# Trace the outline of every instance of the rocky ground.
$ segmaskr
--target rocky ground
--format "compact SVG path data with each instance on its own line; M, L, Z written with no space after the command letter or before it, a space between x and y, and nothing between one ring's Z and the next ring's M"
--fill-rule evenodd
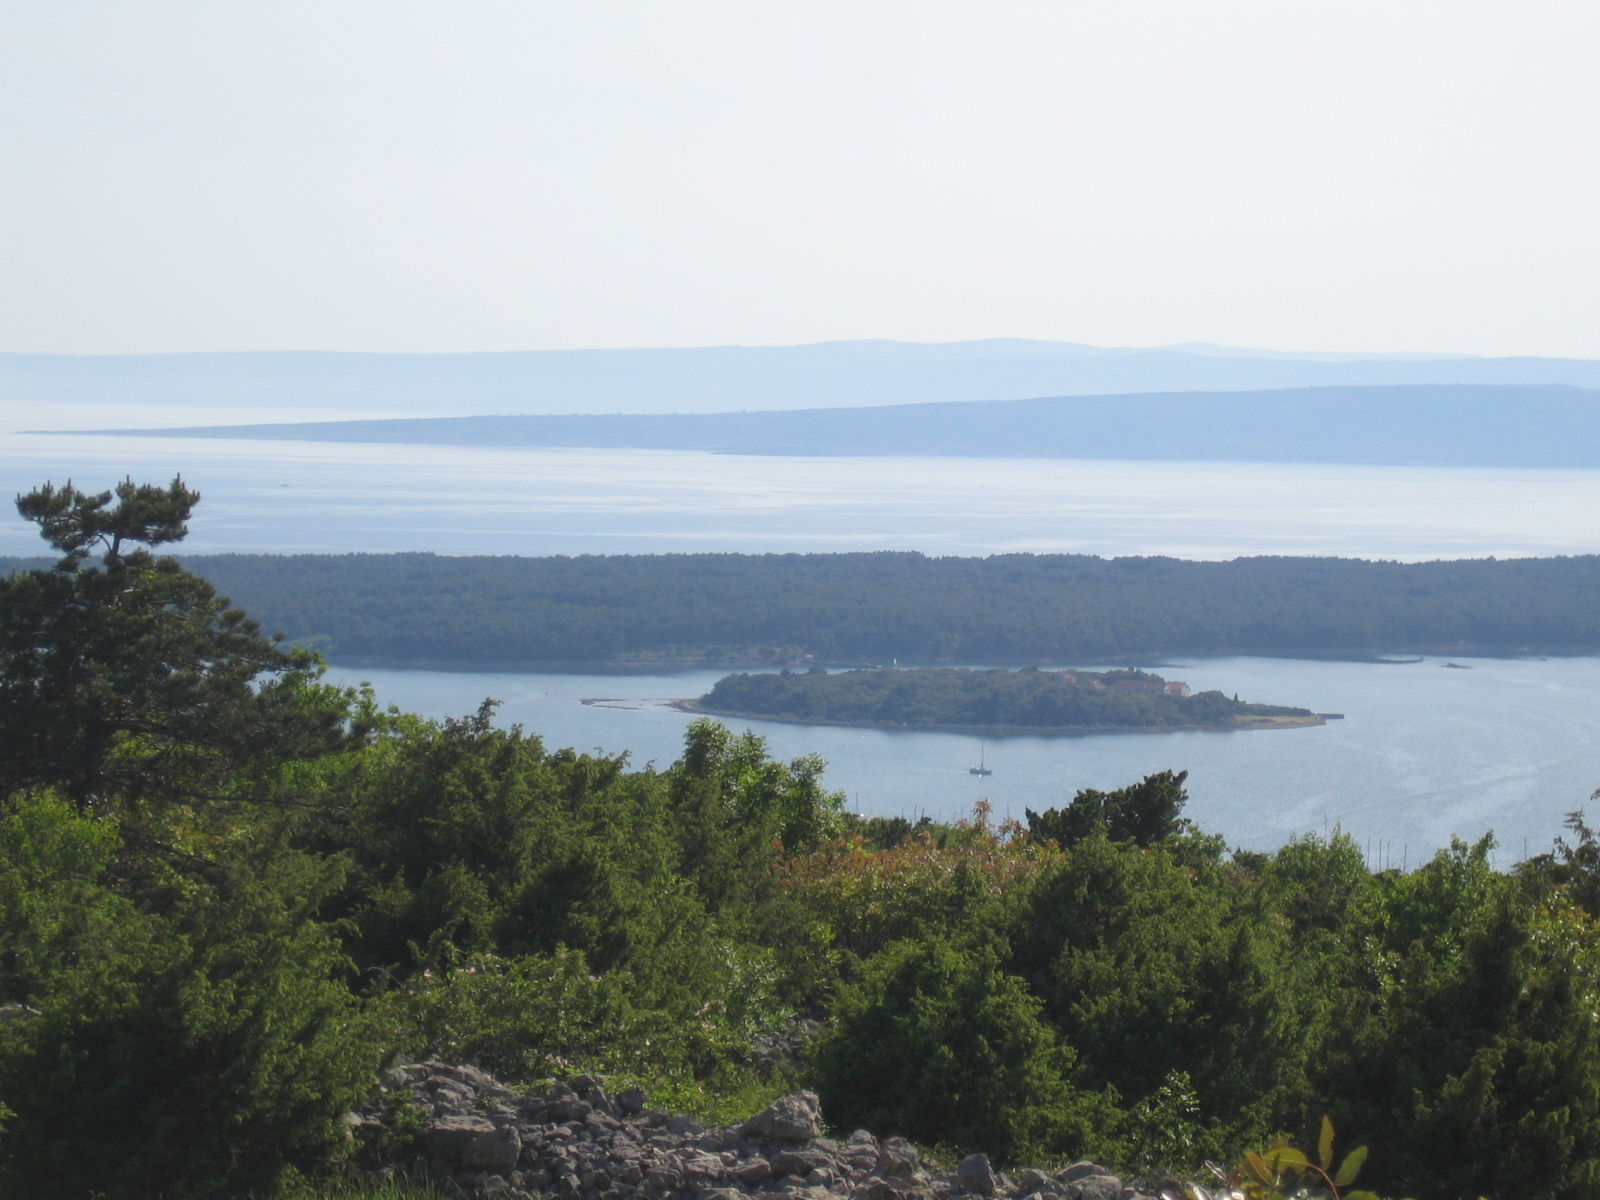
M935 1170L908 1141L857 1131L842 1140L825 1136L816 1094L804 1091L784 1098L740 1125L705 1128L689 1118L650 1109L645 1094L635 1089L608 1096L598 1081L584 1076L535 1094L508 1088L480 1070L430 1061L393 1067L377 1102L347 1118L374 1171L430 1180L448 1196L495 1196L510 1200L971 1200L1157 1200L1094 1164L1081 1161L1054 1173L1031 1169L1001 1175L982 1154L971 1155L953 1171Z

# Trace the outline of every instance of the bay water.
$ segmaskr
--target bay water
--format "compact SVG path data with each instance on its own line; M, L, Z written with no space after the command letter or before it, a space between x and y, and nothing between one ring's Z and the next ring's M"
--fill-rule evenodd
M1414 866L1457 836L1472 840L1493 832L1500 866L1549 849L1567 813L1583 807L1600 782L1600 657L1537 659L1430 658L1408 663L1359 663L1234 657L1190 660L1161 667L1162 675L1246 699L1345 714L1321 726L1267 731L1000 737L982 742L968 735L729 720L730 727L759 734L779 759L817 752L827 760L826 786L843 792L850 809L870 815L961 820L986 799L999 819L1065 805L1082 788L1113 789L1160 770L1188 770L1189 818L1240 848L1271 851L1293 836L1342 828L1362 846L1373 866ZM668 702L702 695L723 674L717 670L658 674L527 674L333 668L338 682L370 682L383 702L435 717L469 715L485 697L499 700L498 721L519 724L550 746L628 757L632 765L663 768L680 756L689 715ZM981 755L992 775L969 774Z

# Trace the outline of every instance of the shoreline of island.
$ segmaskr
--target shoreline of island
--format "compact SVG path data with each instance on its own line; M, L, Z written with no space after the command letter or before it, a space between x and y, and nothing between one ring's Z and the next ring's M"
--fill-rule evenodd
M1342 714L1311 713L1304 716L1243 716L1229 726L1196 724L1153 726L1116 725L1094 726L1052 726L913 724L838 720L784 716L755 712L713 709L702 706L695 699L673 699L663 706L687 713L719 719L767 721L786 724L843 728L873 729L888 732L914 732L964 734L989 738L1030 736L1078 737L1105 734L1156 734L1186 732L1226 733L1303 728L1325 725L1331 719L1342 719Z

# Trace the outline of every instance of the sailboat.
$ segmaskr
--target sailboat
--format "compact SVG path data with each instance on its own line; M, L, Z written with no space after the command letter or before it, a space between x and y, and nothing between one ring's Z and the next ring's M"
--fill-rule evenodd
M985 749L982 743L980 743L980 760L978 764L969 767L969 774L980 776L988 776L992 774L992 770L985 765Z

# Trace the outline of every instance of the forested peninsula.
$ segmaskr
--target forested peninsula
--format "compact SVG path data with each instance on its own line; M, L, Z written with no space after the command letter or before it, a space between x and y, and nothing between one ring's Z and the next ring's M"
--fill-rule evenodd
M1238 654L1361 658L1394 653L1600 653L1600 556L1402 563L1325 558L1253 557L1224 562L1018 554L971 558L885 552L854 554L454 557L419 554L324 556L223 555L184 559L185 564L250 611L265 627L343 663L469 667L563 664L726 666L925 664L1157 663L1168 656Z
M1322 717L1303 708L1244 702L1215 690L1192 694L1184 683L1137 669L1096 672L1075 670L926 668L906 670L877 668L834 673L816 669L803 673L736 674L719 679L710 692L683 706L710 715L763 718L797 722L907 728L1045 732L1224 730L1284 728L1322 723Z

